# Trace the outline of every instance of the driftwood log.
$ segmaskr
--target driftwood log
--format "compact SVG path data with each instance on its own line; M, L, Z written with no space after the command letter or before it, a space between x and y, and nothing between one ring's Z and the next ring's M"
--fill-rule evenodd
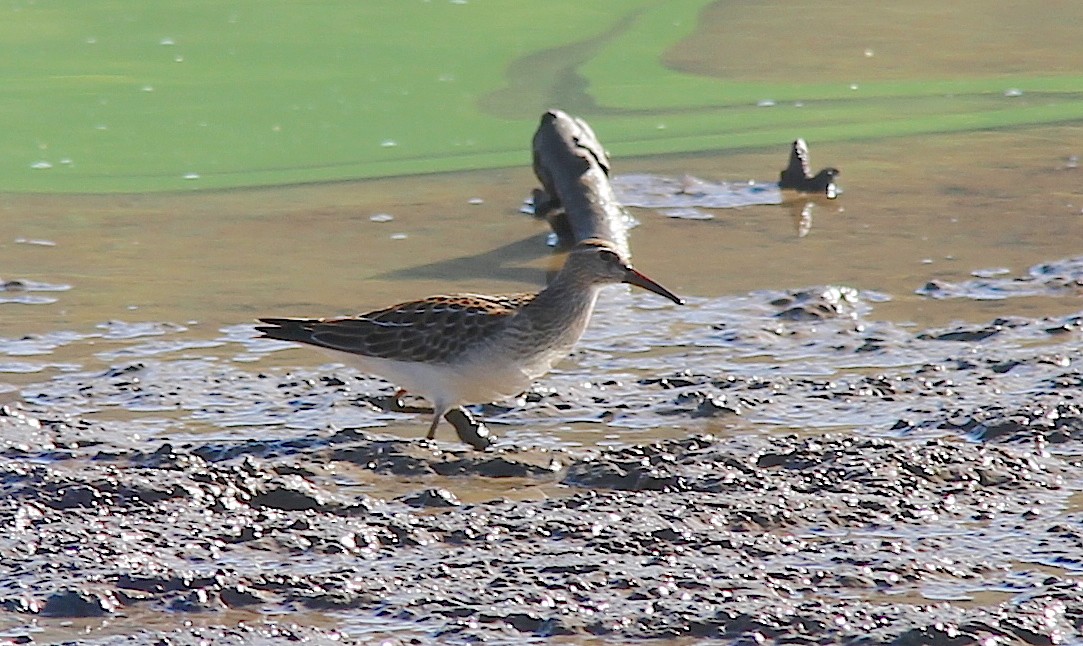
M784 190L788 189L804 193L825 195L828 199L834 199L839 193L834 179L841 173L837 168L829 167L820 170L816 175L812 175L809 152L807 144L804 139L798 139L793 142L787 168L780 172L779 188Z
M628 256L628 218L609 181L610 163L608 154L589 125L583 120L556 109L545 112L533 138L533 169L543 188L533 191L534 212L537 217L545 217L563 245L570 246L589 238L600 238L613 242Z

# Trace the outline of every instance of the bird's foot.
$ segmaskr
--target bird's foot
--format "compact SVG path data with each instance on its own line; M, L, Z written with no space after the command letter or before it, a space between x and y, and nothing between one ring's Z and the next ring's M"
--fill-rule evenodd
M399 388L392 397L386 399L383 403L384 408L391 412L409 413L418 414L430 414L434 413L433 407L417 406L413 406L406 404L404 397L408 392Z
M455 429L461 440L479 451L491 446L493 442L493 436L489 429L480 420L476 420L465 408L457 407L446 413L444 417Z

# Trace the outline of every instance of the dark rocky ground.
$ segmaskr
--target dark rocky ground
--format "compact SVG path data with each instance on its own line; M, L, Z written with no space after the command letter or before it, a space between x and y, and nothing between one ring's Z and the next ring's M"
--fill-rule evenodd
M563 417L640 425L665 421L674 438L606 447L548 449L506 437L489 451L326 426L259 439L187 435L184 439L132 438L86 411L97 405L125 407L203 402L188 409L212 419L222 402L285 401L271 416L340 407L378 411L390 390L372 380L348 374L194 370L186 363L187 381L169 371L169 359L142 359L24 389L23 400L0 409L0 642L21 643L71 640L82 625L85 643L440 643L495 642L622 643L645 639L722 640L733 643L1052 644L1083 641L1083 384L1080 317L1009 318L918 332L869 319L860 294L828 290L756 295L754 324L712 315L707 304L668 337L668 348L685 348L680 369L670 356L634 379L604 378L585 391L577 379L554 379L515 404L481 410L501 426ZM824 370L743 368L718 361L718 346L735 355L772 355L792 367L812 363ZM585 343L579 360L614 351L603 341Z

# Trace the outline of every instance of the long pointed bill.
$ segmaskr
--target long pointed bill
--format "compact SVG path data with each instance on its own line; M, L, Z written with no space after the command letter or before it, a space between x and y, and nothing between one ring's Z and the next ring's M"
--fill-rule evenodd
M625 276L622 282L640 287L666 298L677 304L682 305L686 302L682 299L651 279L634 269L630 267L626 271Z

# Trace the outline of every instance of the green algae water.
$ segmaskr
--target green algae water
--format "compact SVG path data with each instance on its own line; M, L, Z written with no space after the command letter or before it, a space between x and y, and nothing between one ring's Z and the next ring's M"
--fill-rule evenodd
M1083 22L1083 6L1070 2L1028 12L1026 4L971 0L950 5L923 0L902 7L852 1L830 3L666 1L507 1L233 2L142 3L131 0L78 2L10 0L0 5L0 105L6 120L0 135L0 192L139 192L263 186L516 166L529 163L529 135L542 110L558 106L587 118L616 156L780 146L798 135L821 142L1021 126L1083 119L1083 78L1074 62L1083 59L1083 45L1069 27Z

